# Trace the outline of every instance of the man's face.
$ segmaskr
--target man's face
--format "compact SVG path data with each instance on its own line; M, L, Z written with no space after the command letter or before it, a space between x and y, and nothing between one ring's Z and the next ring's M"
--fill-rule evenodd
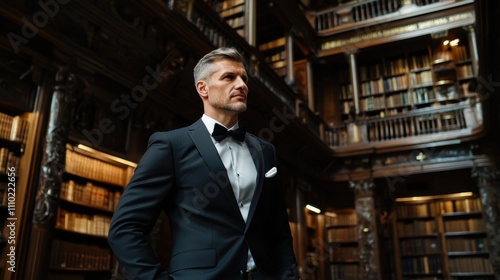
M247 108L247 102L248 90L247 83L248 79L246 71L243 64L235 61L224 59L222 59L215 62L214 64L216 71L207 79L208 105L217 111L223 111L233 113L239 113L244 112Z

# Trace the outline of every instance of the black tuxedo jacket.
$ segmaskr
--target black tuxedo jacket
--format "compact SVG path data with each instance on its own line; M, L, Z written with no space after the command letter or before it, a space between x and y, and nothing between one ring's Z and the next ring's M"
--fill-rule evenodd
M167 132L159 132L152 135L148 146L121 198L111 222L108 240L128 279L184 279L188 280L201 279L206 280L210 279L225 280L240 279L240 273L246 269L247 257L247 250L250 250L261 275L266 279L298 279L294 273L296 262L292 246L292 239L288 222L284 197L279 176L266 178L265 173L277 165L275 150L272 145L248 133L245 138L257 170L257 184L246 223L241 215L225 168L213 143L210 135L203 121L199 120L190 126ZM162 209L168 215L172 236L172 254L166 272L155 257L147 240L147 236Z

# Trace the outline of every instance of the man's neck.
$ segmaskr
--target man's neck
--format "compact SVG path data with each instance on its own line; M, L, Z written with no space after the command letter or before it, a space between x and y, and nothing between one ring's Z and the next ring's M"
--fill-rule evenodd
M238 115L236 114L232 115L224 114L219 114L209 113L205 112L205 115L217 121L223 125L227 128L230 128L234 126L238 121Z

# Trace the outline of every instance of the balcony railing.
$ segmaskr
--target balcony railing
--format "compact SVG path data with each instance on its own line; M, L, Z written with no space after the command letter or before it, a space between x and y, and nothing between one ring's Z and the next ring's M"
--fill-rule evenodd
M430 9L432 4L437 4L447 2L455 2L448 0L362 0L360 1L353 1L343 4L338 5L337 7L331 8L315 13L315 29L320 34L333 32L341 26L352 26L372 20L383 20L383 16L388 16L394 13L399 12L412 7L417 8L428 6Z
M449 140L472 136L482 131L482 116L481 103L477 103L466 101L460 103L443 106L439 108L431 108L410 114L355 122L343 126L335 127L330 127L324 130L324 138L326 143L333 149L339 151L345 151L349 149L353 149L357 150L387 147L389 143L392 146L416 144Z

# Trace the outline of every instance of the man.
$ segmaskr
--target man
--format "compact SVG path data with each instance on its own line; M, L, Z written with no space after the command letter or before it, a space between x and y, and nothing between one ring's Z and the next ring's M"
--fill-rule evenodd
M159 132L152 135L148 146L120 200L111 223L108 240L128 279L183 279L187 280L204 279L228 280L237 279L296 279L296 265L284 199L278 174L275 150L272 145L238 129L238 115L247 109L248 79L243 56L233 48L219 48L205 55L193 69L196 89L203 102L204 114L201 119L188 127L166 132ZM168 215L172 237L172 252L167 270L163 270L147 241L147 236L162 209ZM223 133L233 134L224 138Z

